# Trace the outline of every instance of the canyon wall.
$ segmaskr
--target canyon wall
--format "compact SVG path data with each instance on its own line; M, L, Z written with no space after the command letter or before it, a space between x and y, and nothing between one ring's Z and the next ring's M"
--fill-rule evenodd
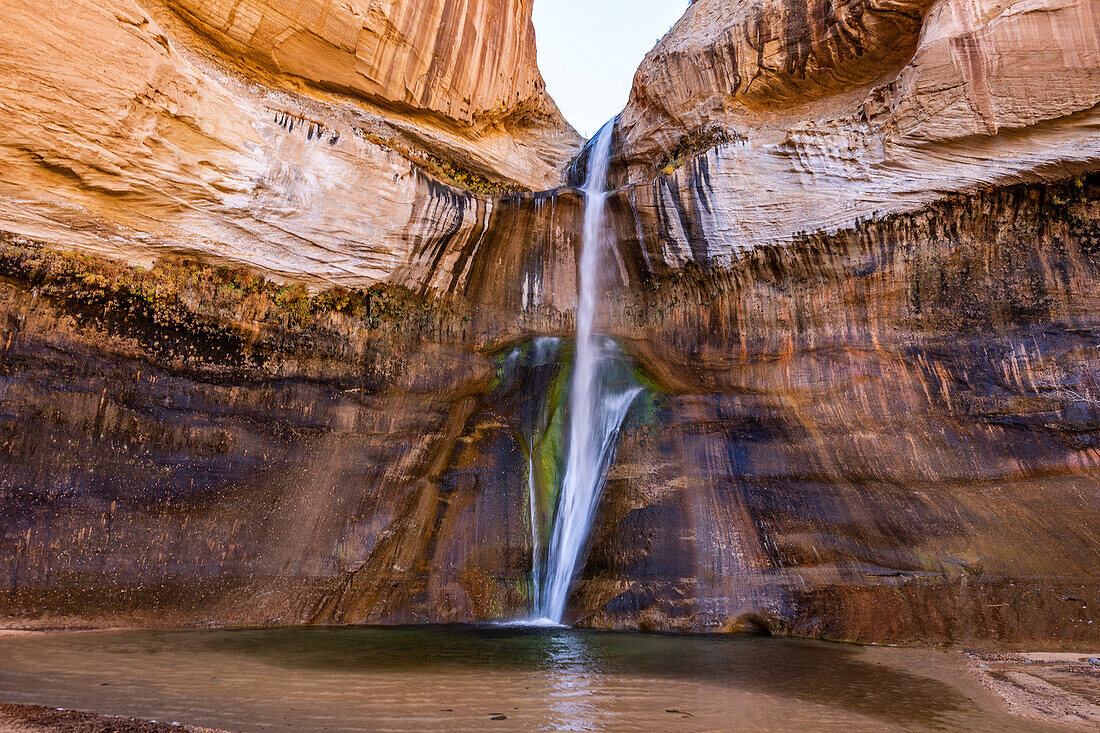
M700 0L646 59L638 73L631 99L621 118L621 162L637 186L627 194L645 222L661 221L671 230L642 245L660 261L652 266L676 268L689 260L727 265L754 246L794 243L803 232L847 230L863 220L918 210L950 193L1036 180L1054 180L1096 168L1100 155L1100 7L1087 0L951 0L892 3L878 6L858 0L834 3L774 2L750 6L718 0Z
M230 4L113 0L66 3L9 0L0 39L0 90L7 119L0 134L0 226L6 231L148 267L157 258L189 256L232 265L246 265L279 279L360 287L401 279L396 271L416 258L415 243L436 236L472 236L495 206L488 193L553 186L580 141L546 95L534 59L529 2L475 3L460 14L456 5L413 3L359 6L327 2L295 15L278 3L240 3L225 34L211 25ZM436 52L442 42L436 35L412 34L409 26L432 29L432 17L481 41L480 47L457 46L449 67ZM255 65L254 58L295 48L297 63ZM350 65L374 88L330 83ZM499 24L512 43L499 45L476 29ZM483 76L450 67L476 52ZM351 34L367 46L338 53L339 38ZM418 58L435 58L444 66L429 74L412 63ZM306 41L337 44L329 54L300 47ZM375 54L367 66L351 63L371 46ZM415 85L428 84L433 93L426 98Z
M0 381L0 614L9 626L464 622L513 618L530 609L529 472L552 484L562 447L550 439L532 455L531 431L559 431L572 334L582 195L569 187L534 193L510 189L553 187L580 144L544 95L533 61L526 2L314 3L315 16L274 0L225 3L79 1L67 17L46 4L16 3L0 49L10 126L0 131ZM1076 646L1096 641L1100 548L1100 10L1086 0L903 0L895 3L698 0L643 63L617 129L616 188L607 203L616 244L609 256L599 329L620 339L646 392L630 413L568 618L581 626L681 631L762 631L864 641ZM438 46L447 34L464 39L455 51Z
M870 221L838 234L807 234L797 244L756 248L731 268L689 269L634 289L607 316L658 392L658 415L627 432L609 481L601 529L576 600L579 617L594 626L701 631L736 628L865 641L1066 644L1093 641L1100 579L1100 400L1100 180L1094 175L1054 185L1020 185L942 201L922 211Z
M619 188L609 203L619 246L615 267L620 294L610 299L604 329L621 337L662 395L658 423L628 431L610 479L601 530L576 599L577 618L592 626L687 630L743 629L872 641L984 641L1056 644L1093 639L1099 572L1100 492L1097 238L1100 150L1100 7L1072 0L1044 2L742 3L699 0L644 61L619 127Z
M63 3L14 1L6 4L0 63L6 124L0 134L0 285L4 300L4 456L0 487L5 617L33 625L308 623L343 582L361 568L390 581L382 549L396 543L405 556L436 544L436 506L478 495L483 482L439 494L456 442L486 419L476 397L492 374L495 344L526 332L568 331L574 292L575 192L524 192L554 186L581 142L546 94L535 63L529 0L457 3L218 3L104 0ZM390 605L393 618L464 620L508 613L522 603L518 589L501 602L499 589L524 575L512 471L485 485L486 513L471 521L460 504L446 564L455 574L426 597L417 595L423 568L408 568ZM469 542L468 531L485 541L486 526L498 540L491 550ZM499 429L483 450L501 452ZM522 569L495 569L498 556Z
M238 58L250 60L274 72L293 75L317 86L342 89L387 108L430 111L459 124L491 124L509 118L514 125L528 116L550 118L557 112L547 94L536 64L531 0L409 3L397 1L340 3L329 0L308 5L286 0L246 0L230 3L207 0L171 0L169 5L219 45Z
M483 248L470 254L467 296L453 302L390 285L364 290L331 289L311 296L303 284L281 286L244 269L217 268L192 261L135 269L99 258L57 252L20 237L0 241L0 456L0 525L2 529L0 608L6 623L24 626L150 626L380 622L454 622L520 616L529 602L530 538L523 509L526 493L517 435L502 418L496 382L495 341L524 327L541 332L569 327L569 322L531 290L532 273L555 270L557 241L521 247L505 232L489 230ZM553 231L549 205L543 222L531 222Z
M766 631L866 641L1078 645L1093 638L1098 582L1100 328L1100 183L1095 175L1054 185L1021 185L952 200L835 235L808 235L796 246L759 248L733 268L684 271L619 295L603 321L623 342L647 391L630 413L569 618L588 627L691 631ZM4 541L2 602L7 623L30 626L456 622L516 617L530 608L531 538L527 510L532 424L549 431L569 371L568 354L536 362L523 334L570 333L569 317L543 304L515 321L530 283L528 261L486 269L523 245L494 233L472 270L489 273L467 303L390 287L308 294L303 288L267 283L251 273L190 263L142 271L9 240L3 247L3 371ZM620 254L627 273L644 274L644 260L624 242ZM530 254L552 263L550 239Z

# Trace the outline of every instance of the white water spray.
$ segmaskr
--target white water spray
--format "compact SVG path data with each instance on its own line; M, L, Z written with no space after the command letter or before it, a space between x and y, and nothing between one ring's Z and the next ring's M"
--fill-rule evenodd
M593 333L602 265L607 245L605 227L605 205L608 194L607 185L614 122L609 122L597 135L589 151L588 172L584 189L586 204L578 290L576 352L569 398L568 446L566 463L545 564L538 590L536 615L557 623L562 623L572 583L584 554L617 435L628 410L640 390L636 385L611 384L609 368L621 354L612 340Z

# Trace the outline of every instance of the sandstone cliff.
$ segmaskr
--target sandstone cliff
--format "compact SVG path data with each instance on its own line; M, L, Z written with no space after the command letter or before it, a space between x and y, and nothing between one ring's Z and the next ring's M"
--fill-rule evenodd
M646 183L628 193L643 220L665 222L670 230L646 246L663 265L676 267L693 258L730 264L740 252L760 245L793 242L801 232L837 231L867 219L919 209L944 195L1028 180L1047 180L1095 168L1100 158L1100 7L1087 0L1004 0L874 3L771 2L751 7L721 0L699 0L641 66L630 102L621 117L622 157L632 180Z
M1100 502L1100 184L1095 175L1055 185L1021 185L943 201L917 212L869 221L837 234L807 233L791 244L757 247L728 268L689 267L677 274L649 277L646 256L623 254L632 287L608 312L607 328L622 335L660 393L658 417L627 432L609 482L606 514L577 601L579 617L597 626L695 630L742 628L871 641L941 641L1048 645L1083 643L1094 634L1100 555L1095 548Z
M561 443L529 440L554 431L567 381L582 197L571 189L487 197L446 185L424 167L462 164L491 182L549 183L572 142L529 74L476 76L465 100L418 76L470 81L464 55L444 52L426 66L410 48L437 48L438 23L472 31L465 51L494 48L499 70L529 54L521 3L467 2L461 21L441 4L333 3L324 17L291 13L274 0L223 4L79 1L67 19L48 6L18 4L10 15L24 36L2 38L4 104L13 122L0 132L3 240L0 244L0 615L15 625L144 625L473 621L519 616L531 606L527 474L552 485ZM702 631L759 630L857 640L1059 646L1092 642L1100 609L1100 180L1098 8L1085 0L900 0L896 3L698 0L644 63L619 124L619 182L607 205L615 237L599 328L619 338L645 390L628 419L569 618L590 627ZM483 83L519 96L509 112L498 108ZM488 47L490 11L513 29ZM532 124L550 127L552 142L535 142Z
M732 268L654 278L623 245L622 267L640 285L605 312L605 326L620 335L648 391L629 419L569 618L587 626L692 631L767 631L870 641L933 641L1054 647L1088 643L1100 605L1096 507L1100 505L1100 341L1100 182L1094 176L1053 186L1022 186L952 200L835 235L809 235L793 246L760 248ZM535 361L520 332L569 334L551 306L523 304L531 263L506 257L523 244L493 232L474 262L470 304L389 288L309 294L241 272L189 264L142 271L8 241L0 254L4 489L0 600L7 623L33 626L451 622L522 616L530 604L531 537L527 521L528 430L568 374L568 357ZM529 254L552 262L548 239ZM526 366L510 372L514 353Z
M1088 637L1100 566L1093 539L1098 527L1098 325L1096 180L1080 175L1100 168L1100 7L1072 0L1044 2L742 3L700 0L644 61L619 127L622 187L611 199L619 250L615 277L624 294L612 299L604 328L621 336L666 395L660 429L628 432L610 482L604 523L576 603L581 616L594 625L692 629L761 627L793 633L877 640L1036 639L1048 644Z
M409 245L432 235L471 234L494 204L438 182L444 180L481 190L550 187L579 141L546 95L534 61L529 2L469 5L391 3L358 10L344 3L325 3L295 14L276 4L161 3L154 0L80 0L72 3L11 1L5 4L5 23L0 35L0 90L7 119L0 136L0 227L10 231L144 265L170 253L248 265L275 276L365 287L394 277L395 270L416 258ZM458 44L447 57L439 49L455 28L478 45ZM340 39L350 34L364 44L341 55ZM237 8L223 34L216 13ZM350 73L364 84L334 83ZM430 70L416 66L420 58L437 60ZM194 33L180 15L208 34Z
M557 113L546 93L535 62L535 40L531 17L533 0L494 2L483 0L463 3L354 0L346 3L327 0L307 5L286 0L244 0L230 3L211 0L170 0L167 4L237 58L249 59L277 73L294 75L317 86L342 89L389 109L430 111L456 123L487 127L507 120L514 125L527 121L549 121Z

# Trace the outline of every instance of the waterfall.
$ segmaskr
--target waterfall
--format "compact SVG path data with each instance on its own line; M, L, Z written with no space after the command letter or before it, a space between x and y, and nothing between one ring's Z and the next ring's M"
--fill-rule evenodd
M636 383L623 379L615 367L622 355L614 341L593 332L601 283L600 277L605 251L608 245L605 228L605 205L608 194L607 183L614 125L612 120L600 130L589 149L588 172L583 190L586 202L582 247L579 270L575 359L569 394L566 462L544 566L538 568L535 615L556 623L562 623L572 583L580 568L617 436L630 405L641 390Z

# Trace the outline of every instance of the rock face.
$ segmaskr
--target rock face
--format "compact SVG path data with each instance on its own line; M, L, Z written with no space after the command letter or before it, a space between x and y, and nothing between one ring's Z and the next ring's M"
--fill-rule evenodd
M530 300L530 262L508 262L509 237L497 235L473 257L467 300L448 306L436 297L387 286L364 291L330 290L311 298L302 286L277 286L250 273L189 263L141 270L10 240L0 246L0 322L3 326L0 518L1 610L6 621L26 625L155 625L469 621L521 615L529 598L530 538L525 519L522 457L493 384L499 323L515 330L523 299ZM556 324L532 311L527 327L546 332ZM526 251L535 260L552 264L551 243ZM513 303L501 282L527 283Z
M0 227L5 233L5 372L19 392L5 413L6 457L2 489L6 617L86 623L308 623L351 573L387 559L377 547L396 547L400 557L438 547L458 574L423 591L423 568L411 568L386 606L369 606L373 618L492 618L520 606L523 560L518 485L484 486L488 515L471 523L462 503L451 524L500 536L491 549L467 544L467 534L437 541L437 507L477 492L445 488L455 441L487 421L477 396L492 373L491 343L525 330L565 330L574 292L572 194L513 194L496 199L444 183L442 177L491 189L502 181L533 188L552 185L580 142L545 95L534 61L529 2L327 4L321 16L271 3L238 4L223 24L214 4L91 0L65 4L18 2L8 9L0 41L5 126L0 135ZM504 450L509 435L497 429L469 460ZM422 436L424 456L416 458L402 437ZM81 396L71 402L53 390L63 382ZM60 460L81 475L59 483ZM520 564L515 572L493 566L499 556ZM264 283L254 273L276 276L285 286ZM59 255L37 244L93 256ZM349 293L331 286L383 289ZM199 513L211 520L195 533Z
M1100 8L1086 0L893 3L876 10L861 1L830 4L768 3L750 10L723 0L700 0L642 64L630 102L621 117L622 157L633 181L648 181L628 194L644 221L666 221L671 230L646 246L671 267L701 259L729 265L741 252L760 245L793 243L800 233L852 228L857 221L917 210L949 193L1032 180L1049 180L1095 168L1100 158L1097 105L1100 101ZM730 139L670 174L650 180L655 166L668 171L717 139ZM747 52L755 45L763 49L756 57Z
M376 107L403 133L431 149L441 149L473 168L512 178L531 188L557 184L557 173L575 150L578 140L547 93L536 63L532 0L479 0L463 3L438 1L410 3L403 0L302 3L285 0L246 0L232 4L210 0L169 0L167 4L233 59L253 62L280 77L294 76L318 89L343 91Z
M551 185L575 148L533 73L525 3L316 3L317 16L270 0L239 3L77 1L68 17L47 5L18 4L0 47L2 102L13 122L0 131L0 464L0 616L26 626L457 622L518 617L530 607L529 479L550 494L562 446L553 440L567 382L583 196L570 188L487 197L443 183ZM618 128L617 189L607 200L615 238L598 329L618 338L646 390L628 417L569 618L591 627L692 631L765 631L865 641L1060 646L1094 642L1100 589L1100 34L1097 5L1083 0L902 0L892 4L699 0L644 62ZM439 40L461 30L460 50L439 52Z
M755 249L732 267L638 280L607 320L662 391L660 416L626 434L609 483L604 520L576 600L578 617L595 626L691 630L761 627L782 633L873 641L1082 643L1093 637L1100 563L1093 541L1100 519L1100 339L1100 181L1094 176L1057 186L1018 186L943 202L920 212L866 223L837 235L805 235L798 244Z
M246 0L230 3L207 0L170 0L170 6L235 56L251 60L277 73L294 75L323 88L338 88L396 110L426 110L461 124L491 124L510 118L521 121L525 114L550 116L554 109L536 66L531 0L475 1L471 3L423 2L335 2L328 0L307 5L286 0Z
M609 484L604 523L576 601L578 617L596 626L695 630L748 628L860 640L1062 642L1089 638L1100 571L1100 555L1088 548L1098 526L1097 379L1097 179L1077 175L1100 168L1100 16L1094 2L773 3L756 6L700 0L645 60L619 129L623 187L611 197L624 295L613 298L605 329L621 336L667 395L660 429L627 434Z
M1071 645L1089 641L1100 588L1095 540L1100 472L1099 358L1100 183L1095 176L1055 186L1022 186L954 200L837 235L808 235L798 246L760 248L732 268L656 277L624 241L620 261L635 287L604 312L604 327L620 336L651 391L629 418L570 618L586 626L701 631L769 631L861 640ZM3 608L9 624L156 625L471 621L515 617L530 607L526 425L554 367L505 384L502 340L528 333L569 333L570 323L544 304L515 319L530 295L529 260L493 268L522 246L490 231L491 246L472 256L470 300L451 303L397 289L320 293L262 283L247 273L182 264L144 272L10 242L3 250L4 393ZM553 263L549 239L528 256Z
M478 231L494 203L438 183L444 173L490 186L501 181L537 188L552 186L579 141L544 94L531 49L528 3L503 3L492 15L510 23L511 45L484 45L486 78L447 67L432 73L430 88L440 95L409 105L404 92L392 100L384 95L419 74L413 66L396 71L392 54L427 58L438 46L436 36L402 35L396 22L419 26L415 8L427 12L425 3L388 4L388 11L353 13L363 44L375 33L387 39L371 63L391 71L371 94L343 85L353 96L328 92L340 58L299 50L314 66L248 68L195 33L170 9L152 0L83 0L73 3L12 2L0 38L0 85L7 122L0 134L0 224L5 230L147 266L158 257L181 254L252 267L277 277L362 287L395 278L395 271L416 257L409 244L437 235L453 237ZM173 6L227 48L265 4L240 5L227 35L214 32L194 18L213 20L222 4L180 3ZM352 23L348 4L334 2L325 17L298 16L299 34L279 38L330 38L308 32L337 33L337 18ZM491 8L476 3L465 16L449 5L445 20L474 32ZM246 60L257 56L278 14L273 5L256 29Z
M935 0L905 0L879 5L861 0L822 3L811 0L786 0L752 4L713 0L701 0L693 4L667 37L648 55L639 71L622 122L630 153L640 155L673 148L682 135L710 126L740 120L753 124L793 116L821 98L862 87L900 69L913 55L923 26L923 17Z

